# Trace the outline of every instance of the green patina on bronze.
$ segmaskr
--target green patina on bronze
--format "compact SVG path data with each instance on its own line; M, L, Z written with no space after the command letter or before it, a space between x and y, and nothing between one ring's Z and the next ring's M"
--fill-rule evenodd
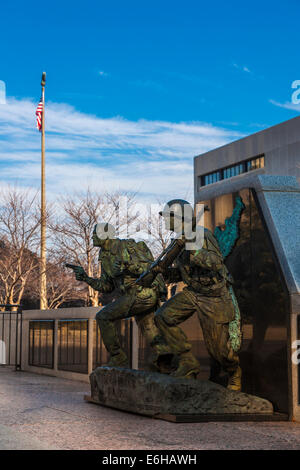
M100 247L99 260L101 267L101 277L97 279L89 277L81 266L73 267L77 280L84 281L94 289L104 293L118 292L122 294L118 298L101 309L96 316L104 344L110 355L109 366L128 366L128 359L121 347L115 321L134 316L139 326L155 353L154 361L156 365L158 357L167 353L168 349L154 321L154 312L160 306L160 301L165 299L166 289L162 276L157 276L149 287L138 286L135 281L153 262L153 255L144 242L136 242L131 239L121 239L117 238L101 240L97 235L95 226L93 237L94 246Z
M234 292L232 286L230 286L229 289L234 307L235 311L235 318L229 324L229 335L232 348L236 353L240 350L242 341L241 322L241 318L240 311L236 297Z
M218 225L214 231L214 237L217 239L219 247L224 259L231 253L239 237L239 225L241 214L245 206L240 196L236 196L236 204L231 217L225 219L225 228L221 229ZM229 290L235 310L235 318L229 323L229 335L232 347L236 353L240 350L242 340L241 325L241 319L240 310L238 304L232 285L230 285ZM199 250L195 253L198 254Z
M211 232L205 229L203 248L197 252L183 250L176 259L173 266L167 268L164 272L164 276L167 282L183 281L185 285L183 291L177 294L160 307L156 314L156 323L164 335L166 341L173 353L180 358L178 370L174 372L174 376L181 377L191 377L197 375L200 369L198 362L193 356L191 352L192 347L185 334L179 326L183 322L197 312L202 329L205 343L208 351L213 360L222 366L225 371L232 375L239 369L239 358L232 346L229 334L229 325L235 318L235 310L229 288L231 279L224 262L217 243Z
M231 217L225 219L225 229L221 230L221 227L215 227L214 234L217 240L224 259L231 253L239 237L239 225L242 211L244 210L245 206L240 196L236 196L236 204ZM230 285L229 289L235 311L235 318L229 325L229 336L233 350L237 352L240 350L242 340L241 325L241 319L240 310L238 304L232 285Z
M232 287L233 280L226 267L224 260L231 251L238 237L238 225L243 203L239 199L231 217L225 220L225 230L217 228L214 234L208 230L204 229L204 243L200 250L188 251L185 246L184 224L182 224L183 239L176 238L155 262L151 252L144 242L136 242L131 239L110 238L102 240L98 237L96 227L93 236L94 246L100 247L99 260L101 264L101 275L99 279L90 278L81 267L73 267L77 279L85 282L97 291L109 293L116 291L121 292L121 297L102 308L96 317L106 347L110 354L109 366L128 366L128 360L120 344L115 322L134 315L139 326L155 353L154 363L161 372L170 372L172 357L173 377L195 377L199 371L199 363L191 352L191 343L178 325L197 312L201 326L206 346L213 361L229 373L229 388L239 391L241 383L241 373L238 354L241 344L240 310ZM184 282L185 288L162 305L160 300L165 300L166 290L164 280L169 283ZM170 230L174 230L174 217L171 216ZM168 358L166 363L163 358Z
M229 375L228 387L234 390L241 390L241 371L239 364L238 352L241 344L240 321L239 310L232 286L233 280L226 267L223 254L220 245L223 246L225 254L228 255L235 243L238 235L238 224L241 205L239 201L239 206L225 225L225 231L219 234L218 240L211 231L204 229L204 244L200 250L188 251L185 247L185 243L176 239L166 256L161 256L158 261L153 264L149 272L144 274L137 282L146 285L151 279L150 273L162 272L167 282L174 282L183 281L185 285L183 291L175 295L159 308L156 314L155 320L172 352L179 358L178 367L172 375L176 377L195 377L200 369L200 365L191 352L192 347L179 325L188 318L197 313L203 332L204 340L208 351L214 363L223 368ZM175 219L178 215L169 213L169 218L168 224L171 230L175 230ZM183 219L181 235L185 238ZM173 200L166 205L172 206ZM187 201L181 201L183 207Z

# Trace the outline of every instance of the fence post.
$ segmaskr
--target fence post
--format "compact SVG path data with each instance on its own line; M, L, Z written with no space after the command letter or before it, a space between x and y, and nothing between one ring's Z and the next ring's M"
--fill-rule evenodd
M2 365L15 366L15 370L21 370L22 364L22 328L23 324L22 309L20 305L10 304L0 304L1 313L2 315L0 323L0 345L1 349L0 353L0 364Z
M132 319L132 368L134 369L138 369L138 362L139 344L139 331L138 326L135 320L136 319Z
M93 358L94 338L94 321L96 321L92 318L89 318L88 321L88 336L87 340L88 354L88 374L92 374L91 373L93 370Z
M53 347L53 370L57 371L58 369L58 319L55 319L54 322L54 328Z

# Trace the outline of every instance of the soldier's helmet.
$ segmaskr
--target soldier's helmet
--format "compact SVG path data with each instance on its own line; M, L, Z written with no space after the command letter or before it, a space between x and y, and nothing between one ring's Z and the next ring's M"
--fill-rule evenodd
M176 219L181 221L185 220L186 221L192 221L194 213L192 205L187 201L182 199L173 199L166 203L162 211L158 213L165 218L169 218L172 216Z
M113 239L116 238L116 232L115 227L111 224L103 222L104 223L99 223L95 225L94 232L99 240Z

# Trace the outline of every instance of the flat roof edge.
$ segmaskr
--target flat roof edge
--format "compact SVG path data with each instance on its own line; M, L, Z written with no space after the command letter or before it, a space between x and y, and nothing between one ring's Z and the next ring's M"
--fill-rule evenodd
M300 122L300 116L296 116L296 117L286 120L262 130L245 136L237 139L215 148L201 154L196 155L193 157L194 161L198 158L200 157L204 157L212 153L233 145L235 145L248 139L250 139L256 136L256 137L263 134L274 131L275 128L287 126L292 122L299 120Z

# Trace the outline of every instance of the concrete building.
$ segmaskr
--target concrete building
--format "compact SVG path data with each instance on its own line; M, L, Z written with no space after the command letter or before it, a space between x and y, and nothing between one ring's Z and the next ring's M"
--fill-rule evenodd
M237 195L241 197L245 205L240 222L240 235L237 243L226 262L235 280L234 288L239 302L242 318L244 340L241 355L241 362L244 373L243 390L267 398L272 401L277 411L288 414L290 419L300 419L300 375L296 341L300 339L300 186L300 116L201 155L196 156L194 162L194 185L195 203L206 203L211 210L205 213L205 226L213 231L217 226L224 227L226 218L231 216Z
M245 177L261 174L274 175L287 175L296 176L300 182L300 116L246 137L221 147L195 157L194 162L194 191L196 203L210 195L214 194L218 191L217 187L222 187L222 193L226 185L230 185L230 189L239 187L239 182L244 185ZM214 184L213 188L210 184Z

